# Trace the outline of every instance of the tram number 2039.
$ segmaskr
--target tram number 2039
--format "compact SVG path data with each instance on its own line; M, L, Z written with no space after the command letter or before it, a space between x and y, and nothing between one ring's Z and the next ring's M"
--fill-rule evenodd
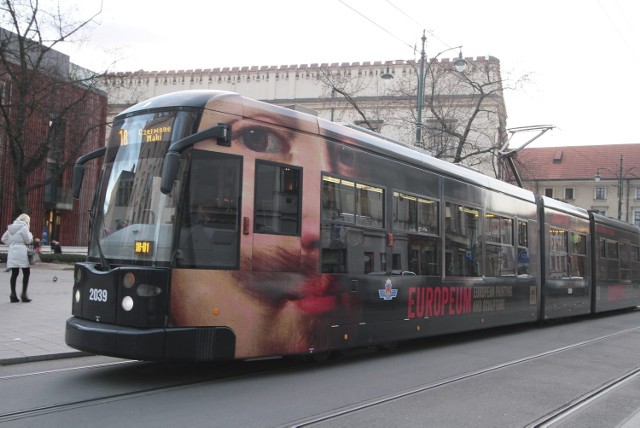
M107 290L105 289L98 289L90 288L89 291L89 299L90 301L103 302L107 302L108 294Z

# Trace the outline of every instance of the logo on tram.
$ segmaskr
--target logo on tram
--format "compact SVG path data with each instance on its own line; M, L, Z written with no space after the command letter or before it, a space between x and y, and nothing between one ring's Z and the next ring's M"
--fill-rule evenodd
M393 289L392 286L390 279L387 279L384 290L383 288L378 290L380 298L386 301L391 300L397 297L398 291L397 289Z

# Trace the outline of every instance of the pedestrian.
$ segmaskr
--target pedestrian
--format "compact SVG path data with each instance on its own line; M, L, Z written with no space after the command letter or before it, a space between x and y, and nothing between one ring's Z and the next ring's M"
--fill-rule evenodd
M62 249L60 244L58 241L54 240L52 240L51 243L51 248L54 253L60 254L62 253Z
M30 267L28 255L28 245L32 243L33 239L32 233L29 231L30 223L30 217L23 213L10 225L2 236L1 241L9 246L7 258L7 266L11 271L10 285L11 289L10 299L11 303L19 302L16 292L16 282L21 268L23 274L22 283L22 289L21 298L22 302L31 302L27 295L27 290L30 274Z
M34 238L33 246L36 253L41 253L41 242L39 238Z

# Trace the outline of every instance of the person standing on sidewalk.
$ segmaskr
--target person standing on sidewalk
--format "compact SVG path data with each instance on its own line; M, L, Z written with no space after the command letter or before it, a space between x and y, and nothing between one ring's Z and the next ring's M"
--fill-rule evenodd
M30 217L23 213L12 224L8 226L7 230L2 236L1 241L9 246L7 258L7 266L11 271L10 285L11 289L10 301L13 303L19 302L16 292L16 282L21 268L23 276L23 282L21 298L22 302L29 302L32 300L27 297L27 290L30 274L30 265L28 255L28 249L27 245L31 244L33 240L32 234L29 230L30 224Z

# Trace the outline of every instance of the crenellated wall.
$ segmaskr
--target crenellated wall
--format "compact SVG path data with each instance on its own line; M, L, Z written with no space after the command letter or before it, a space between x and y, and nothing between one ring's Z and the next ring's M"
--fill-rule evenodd
M203 89L232 91L247 97L283 106L299 105L314 110L319 117L338 122L362 122L362 117L340 92L349 93L370 122L380 126L379 131L389 137L412 143L415 133L416 98L419 64L414 60L393 60L388 61L299 64L287 65L227 67L206 69L118 72L105 77L103 89L109 94L109 119L128 107L149 98L177 91ZM478 96L468 86L461 85L459 76L445 71L453 69L453 59L429 59L426 69L425 86L438 79L438 103L449 108L458 109L457 118L463 117L462 110L473 111ZM474 148L495 144L502 138L501 134L506 126L506 114L501 86L499 92L483 101L483 110L495 112L494 117L477 116L474 128L483 128L476 136L470 135ZM494 57L468 57L465 78L478 82L501 82L499 60ZM424 122L428 124L430 115L427 102L424 112ZM393 79L381 79L383 73L390 73ZM326 83L328 78L333 82L333 88ZM464 124L465 118L457 119ZM494 173L489 167L486 172ZM484 160L475 164L485 164Z
M323 85L318 85L318 77L322 70L341 73L373 81L380 80L381 73L390 72L393 76L416 80L418 64L413 60L396 60L368 62L307 64L271 66L249 66L186 70L177 70L118 72L110 75L105 80L105 88L109 93L110 104L119 105L130 105L145 99L173 91L195 89L217 89L238 92L245 96L265 101L291 100L317 98L322 96ZM476 68L486 63L492 63L499 69L499 61L494 57L466 58L470 68ZM449 58L438 60L432 60L430 64L437 64L445 67L453 62ZM381 91L376 91L376 85L370 85L363 95L376 95Z

